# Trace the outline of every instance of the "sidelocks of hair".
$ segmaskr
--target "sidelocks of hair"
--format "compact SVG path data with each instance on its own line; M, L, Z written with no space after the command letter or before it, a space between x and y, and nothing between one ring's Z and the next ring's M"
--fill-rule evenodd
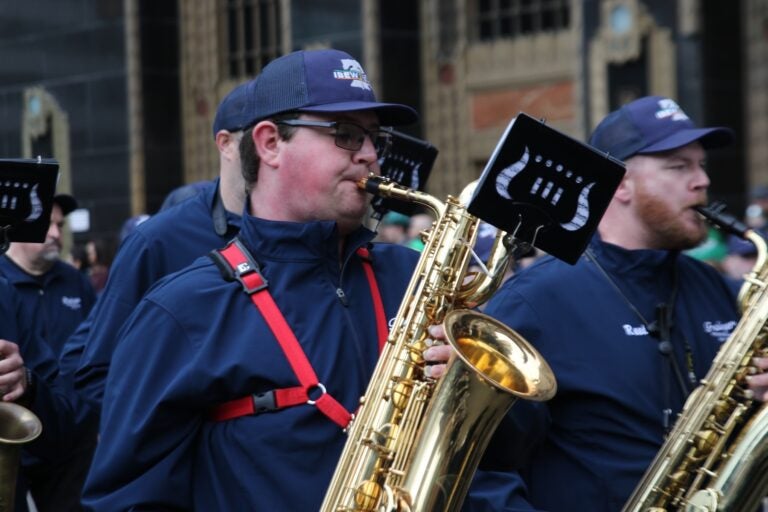
M238 146L240 155L242 173L247 191L251 190L257 181L258 177L258 170L260 159L256 150L252 135L255 124L248 127L243 130L243 135ZM296 130L296 127L281 125L277 125L279 136L286 141L290 139ZM281 114L274 116L269 120L276 122L291 119L295 119L299 117L299 112L288 112L290 113Z

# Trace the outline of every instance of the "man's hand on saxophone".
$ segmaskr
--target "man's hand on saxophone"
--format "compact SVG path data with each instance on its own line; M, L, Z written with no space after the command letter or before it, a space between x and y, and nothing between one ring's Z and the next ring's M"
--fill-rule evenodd
M747 376L746 380L749 388L754 394L754 399L765 402L768 401L768 357L755 357L753 360L753 365L760 372L753 375Z
M20 354L18 344L2 339L0 339L0 395L3 401L14 401L21 397L24 393L28 384L23 360Z
M426 376L435 379L440 378L444 373L446 368L446 364L452 352L452 347L445 343L445 331L443 325L433 325L428 328L430 339L426 340L429 347L422 353L427 364L424 371Z

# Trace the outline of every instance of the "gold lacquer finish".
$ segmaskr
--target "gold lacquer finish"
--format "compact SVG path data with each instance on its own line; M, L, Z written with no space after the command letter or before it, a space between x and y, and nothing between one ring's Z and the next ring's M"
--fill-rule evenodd
M0 512L10 512L14 510L14 505L17 475L20 462L20 455L21 445L30 442L39 436L42 430L41 422L31 411L19 405L13 403L1 402L0 407Z
M753 399L744 378L754 371L751 361L754 356L766 355L766 344L768 313L768 271L766 242L760 235L750 230L741 235L757 246L758 260L747 277L739 295L742 317L728 340L723 344L708 373L688 399L672 431L623 510L637 512L685 511L690 512L739 511L754 511L768 491L768 411L763 403Z
M488 263L488 275L466 275L480 220L467 213L463 201L449 196L444 203L426 194L405 188L381 178L369 177L360 186L378 195L421 204L431 209L436 219L430 231L424 236L425 246L359 410L348 431L348 439L321 509L326 512L343 511L373 512L390 511L451 511L460 509L479 460L496 427L516 399L547 400L555 394L555 378L547 364L523 338L501 323L483 314L467 310L486 299L500 283L509 261L503 233L499 233ZM426 349L427 327L443 322L448 341L455 349L443 377L436 381L425 376L422 352ZM473 183L462 194L462 199L471 195Z

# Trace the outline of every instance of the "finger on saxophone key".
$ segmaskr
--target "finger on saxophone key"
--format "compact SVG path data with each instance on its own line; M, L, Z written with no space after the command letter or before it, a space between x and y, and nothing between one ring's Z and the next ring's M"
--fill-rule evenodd
M452 347L444 343L445 337L445 332L442 325L433 325L428 328L430 339L426 343L429 347L422 353L426 363L424 371L426 377L436 379L441 377L445 372L446 364L452 351Z
M755 373L746 377L746 381L750 390L753 394L754 398L761 401L768 401L768 373L765 371L768 370L768 357L756 357L752 359L752 363L757 373Z

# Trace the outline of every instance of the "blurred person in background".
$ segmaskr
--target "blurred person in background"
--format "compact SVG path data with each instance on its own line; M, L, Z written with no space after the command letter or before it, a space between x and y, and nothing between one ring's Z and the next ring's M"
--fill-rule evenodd
M720 230L711 226L707 226L707 236L704 241L700 243L697 247L684 251L689 256L711 265L715 268L722 272L723 270L723 262L727 255L728 250L724 236Z
M146 291L161 278L183 268L210 251L223 246L239 232L241 217L245 204L245 184L242 174L238 146L245 126L242 114L247 82L238 86L225 96L218 107L213 124L213 138L219 152L219 176L214 180L195 184L193 193L182 199L182 203L170 206L137 225L123 242L112 266L107 285L92 312L68 341L60 361L62 372L73 379L75 388L96 408L100 408L105 382L120 328Z
M49 227L44 243L12 243L4 256L0 257L0 272L16 289L29 318L36 324L35 328L51 348L54 362L59 356L65 342L89 313L96 300L94 290L88 277L61 259L61 238L66 216L78 207L76 199L71 195L59 194L54 196ZM85 430L85 439L76 434L76 441L68 444L69 451L61 457L36 464L31 464L27 471L38 510L58 511L78 510L80 493L89 464L93 446L89 443L96 426L92 423L93 431Z
M150 214L140 214L128 218L123 224L120 231L119 238L119 243L122 244L127 237L134 232L137 227L150 218Z
M114 255L114 250L113 243L109 240L104 238L93 239L88 241L85 246L88 265L88 272L91 283L96 294L99 295L105 287Z
M206 190L210 186L211 182L209 179L204 181L199 181L182 185L172 190L165 198L161 206L159 211L162 211L172 207Z
M88 275L88 269L87 252L83 243L75 243L71 246L69 257L67 258L67 262L77 269L82 274L86 276Z
M407 230L409 223L409 217L401 213L393 211L390 211L383 216L377 228L377 232L376 241L381 242L397 244L404 244L407 240Z
M768 224L768 185L757 185L750 192L750 202L745 211L745 215L744 219L746 224L753 229L757 229L764 230Z
M417 213L410 217L409 223L406 235L407 239L406 245L416 250L421 251L424 247L424 243L421 236L422 232L431 228L433 223L433 219L431 215L424 213Z
M59 194L54 197L49 226L44 243L12 243L4 256L0 258L0 274L4 275L14 286L30 309L39 308L41 315L37 320L41 323L43 336L49 344L56 356L60 354L64 344L80 323L89 313L96 299L93 287L87 278L75 268L61 260L62 242L61 238L66 216L78 207L74 197L66 194Z
M757 255L757 250L754 244L749 241L731 234L727 239L727 253L722 262L722 268L725 275L739 282L743 282L744 276L750 272L756 263Z
M41 512L53 511L60 512L79 511L80 491L89 465L91 449L83 439L92 439L96 430L91 413L59 377L56 361L65 341L89 312L95 301L95 295L87 277L61 259L61 238L66 216L77 208L77 201L71 195L59 194L53 198L48 229L43 243L12 243L5 254L0 257L0 296L0 389L4 401L18 401L39 416L43 424L43 435L23 450L19 492L16 498L15 511L26 510L25 488L30 489L37 510ZM21 395L10 393L11 389L22 389Z

